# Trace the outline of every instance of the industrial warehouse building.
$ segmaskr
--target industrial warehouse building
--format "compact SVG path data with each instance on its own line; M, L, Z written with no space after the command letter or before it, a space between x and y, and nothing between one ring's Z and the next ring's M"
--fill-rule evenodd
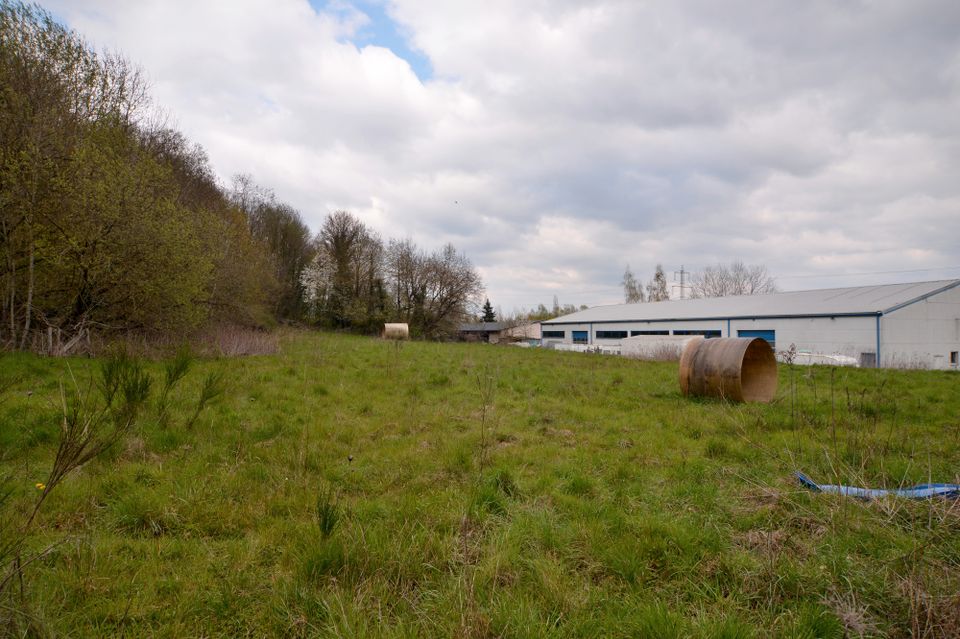
M960 280L939 281L790 292L761 295L677 300L649 303L625 304L596 307L542 322L542 344L584 344L602 348L617 347L625 338L641 335L702 335L706 337L763 337L778 351L785 351L793 344L800 353L851 356L863 366L957 369L960 346Z

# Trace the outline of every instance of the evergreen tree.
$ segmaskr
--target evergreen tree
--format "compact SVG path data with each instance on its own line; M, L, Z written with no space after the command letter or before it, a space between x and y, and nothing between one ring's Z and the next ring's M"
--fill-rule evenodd
M482 322L496 322L496 315L490 302L487 298L483 307L483 311Z

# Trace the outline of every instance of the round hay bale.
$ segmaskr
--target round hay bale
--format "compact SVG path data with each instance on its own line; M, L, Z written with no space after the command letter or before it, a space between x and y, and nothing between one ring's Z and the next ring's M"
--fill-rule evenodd
M777 388L777 366L774 353L768 342L761 338L719 338L709 339L697 338L687 344L681 357L679 369L681 391L685 395L718 397L740 402L756 402L767 403L773 399Z
M382 336L384 339L395 340L404 340L409 339L409 327L407 323L385 323Z

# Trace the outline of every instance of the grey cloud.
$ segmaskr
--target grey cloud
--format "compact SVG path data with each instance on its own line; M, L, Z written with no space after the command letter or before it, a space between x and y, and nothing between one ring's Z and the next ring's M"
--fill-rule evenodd
M487 272L491 296L530 306L559 294L563 302L612 302L626 262L645 280L659 261L669 270L736 258L764 263L781 275L908 269L960 264L960 185L954 177L960 156L960 5L942 0L859 2L637 2L625 0L456 3L431 0L391 0L388 10L432 64L436 79L423 83L389 50L350 44L360 16L351 10L319 16L302 0L193 3L56 0L53 8L98 44L117 47L142 63L154 81L159 102L169 107L190 137L204 144L220 172L248 171L301 209L315 228L331 208L350 208L386 235L407 236L430 248L451 240ZM789 279L790 285L835 284L834 279Z

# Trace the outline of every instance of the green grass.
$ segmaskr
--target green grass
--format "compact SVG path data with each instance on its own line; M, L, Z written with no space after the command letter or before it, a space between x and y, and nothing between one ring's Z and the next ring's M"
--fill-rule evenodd
M76 636L737 637L945 636L960 629L960 506L892 500L866 503L804 492L790 476L797 468L824 482L894 486L926 481L958 481L960 451L960 375L940 372L782 368L778 398L772 405L739 405L680 397L675 364L484 345L408 343L399 348L379 340L327 334L289 333L279 355L194 362L182 382L171 388L161 418L152 407L138 431L118 448L67 478L46 502L32 547L67 540L26 572L26 607L52 633ZM14 509L28 509L53 457L58 432L57 389L68 365L84 381L96 362L9 355L0 359L0 376L18 379L0 406L0 474L14 474ZM189 427L205 378L222 370L224 390ZM165 376L162 362L148 366L156 382Z

